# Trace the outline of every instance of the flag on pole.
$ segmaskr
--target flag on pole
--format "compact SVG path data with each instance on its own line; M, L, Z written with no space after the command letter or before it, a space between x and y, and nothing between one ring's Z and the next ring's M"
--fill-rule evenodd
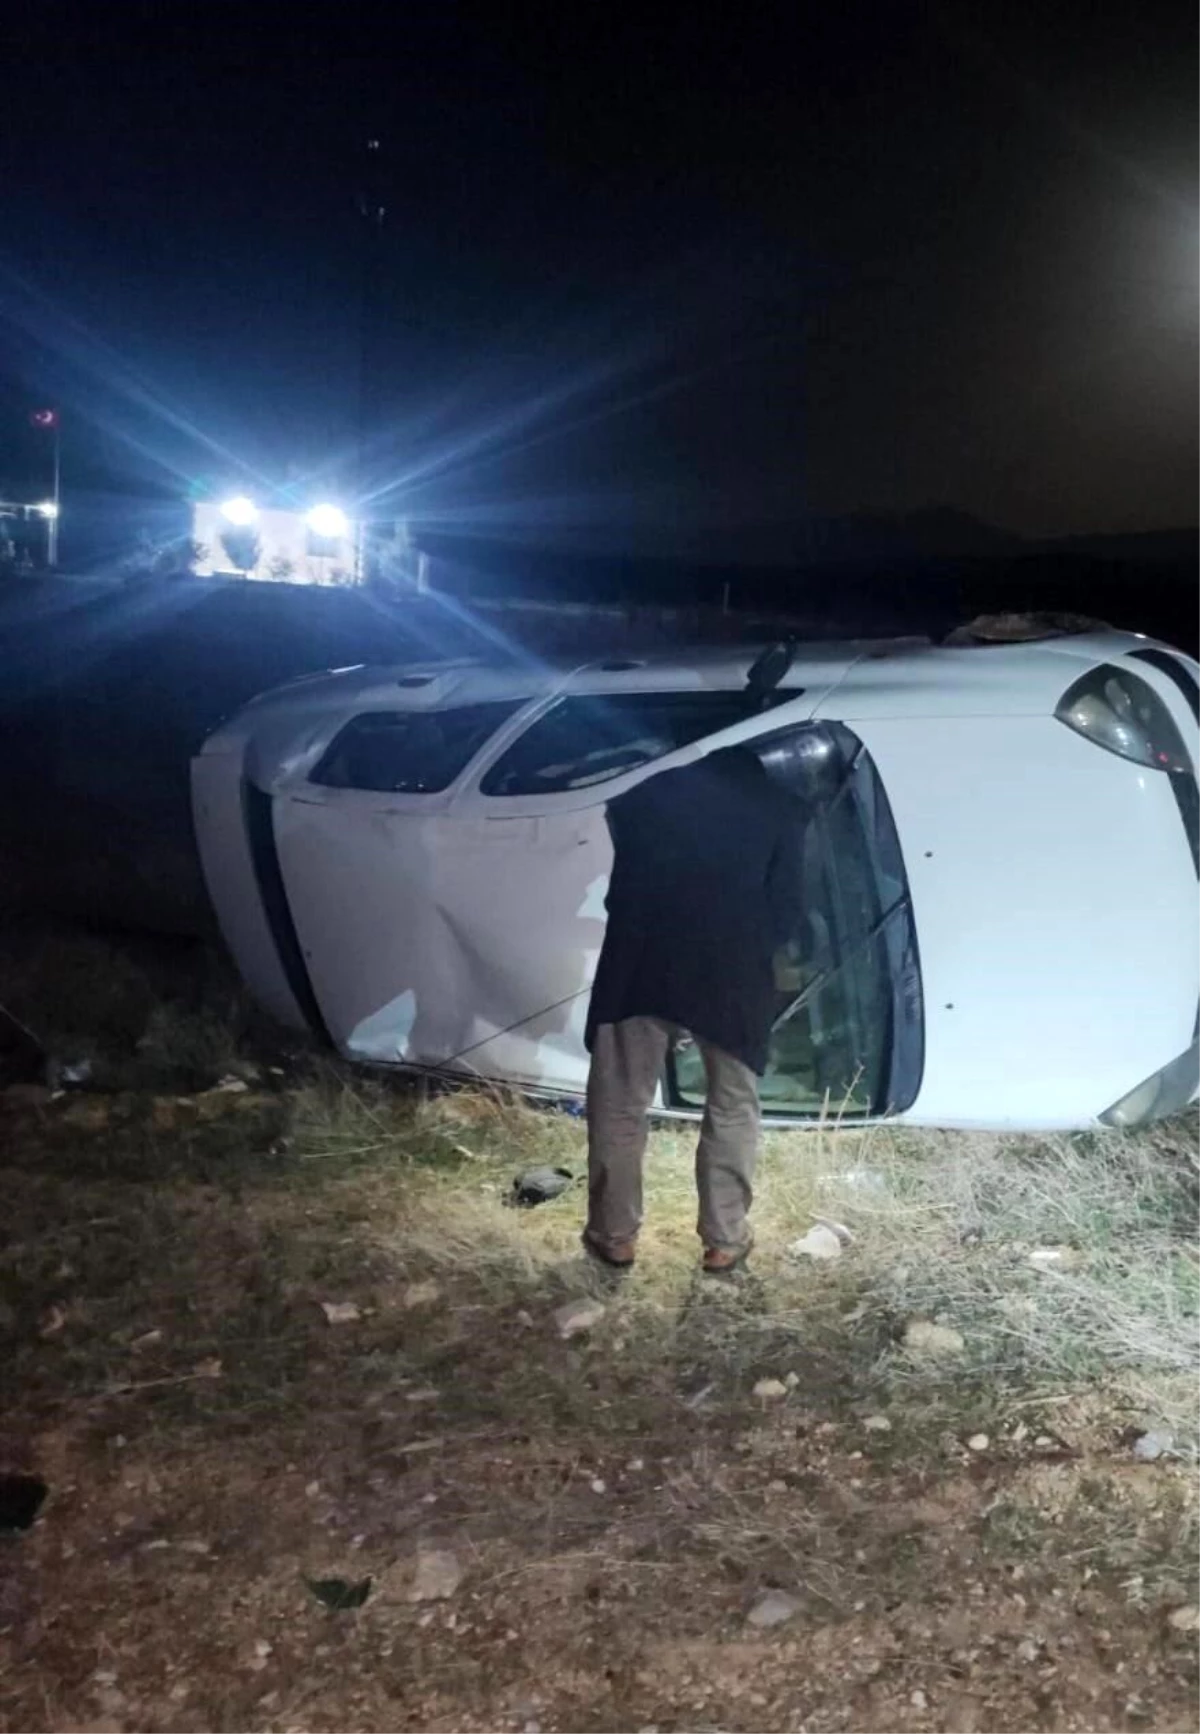
M57 428L59 419L57 409L47 407L33 410L30 414L30 421L33 426L49 430Z

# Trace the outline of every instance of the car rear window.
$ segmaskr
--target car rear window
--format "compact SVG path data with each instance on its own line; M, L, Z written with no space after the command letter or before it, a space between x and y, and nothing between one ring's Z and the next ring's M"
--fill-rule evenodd
M480 788L485 795L507 797L558 793L600 784L756 714L762 703L740 690L570 696L559 701L512 743L485 775ZM783 703L800 696L796 688L771 695L771 703Z
M470 705L442 711L365 712L345 725L330 745L310 779L319 786L393 793L438 793L449 786L494 733L526 700L506 700Z

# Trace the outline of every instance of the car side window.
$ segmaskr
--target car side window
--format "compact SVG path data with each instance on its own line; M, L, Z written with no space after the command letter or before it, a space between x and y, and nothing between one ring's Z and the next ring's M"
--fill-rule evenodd
M445 790L506 720L528 700L518 699L469 705L442 711L368 712L353 719L341 729L311 775L310 781L324 787L394 793L432 794Z
M605 782L754 715L760 705L741 690L567 696L559 701L512 743L485 775L480 787L484 795L506 797L561 793ZM786 702L798 696L795 688L772 696L772 703Z

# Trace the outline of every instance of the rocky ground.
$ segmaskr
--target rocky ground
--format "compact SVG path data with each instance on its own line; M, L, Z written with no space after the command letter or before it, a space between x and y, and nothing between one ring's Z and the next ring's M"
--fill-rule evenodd
M1023 1730L1193 1729L1196 1724L1196 1506L1193 1462L1194 1172L1190 1128L1149 1143L936 1139L833 1132L772 1137L764 1156L754 1271L715 1285L696 1274L686 1131L655 1136L643 1260L628 1281L605 1285L578 1256L579 1187L529 1211L506 1206L513 1176L537 1162L580 1173L580 1124L482 1095L423 1100L283 1056L246 1060L193 1030L188 1073L171 1083L161 1018L122 1069L98 1070L83 1091L25 1084L0 1095L5 1208L0 1249L0 1729Z

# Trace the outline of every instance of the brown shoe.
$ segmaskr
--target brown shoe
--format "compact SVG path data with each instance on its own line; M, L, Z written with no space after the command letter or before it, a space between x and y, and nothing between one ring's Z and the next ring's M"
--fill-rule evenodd
M725 1276L731 1274L745 1262L753 1247L753 1238L749 1237L743 1246L737 1248L705 1247L702 1256L702 1269L704 1273L716 1276Z
M634 1240L612 1243L603 1243L594 1239L585 1231L581 1238L585 1250L589 1255L610 1268L624 1270L631 1268L635 1262L636 1244Z

